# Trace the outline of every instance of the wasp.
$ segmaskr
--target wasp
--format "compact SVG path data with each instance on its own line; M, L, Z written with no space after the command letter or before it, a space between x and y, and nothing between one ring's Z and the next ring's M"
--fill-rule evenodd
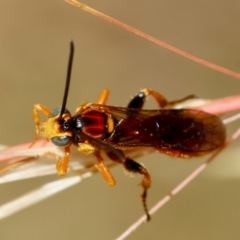
M140 185L144 188L141 196L145 213L148 221L150 218L146 204L147 192L151 185L151 178L146 168L142 165L126 155L126 150L133 150L141 147L154 149L158 152L167 154L176 157L188 158L194 156L200 156L213 151L223 146L226 136L225 127L219 117L199 110L189 109L171 109L175 104L184 101L192 96L176 101L168 102L164 96L154 90L146 89L141 90L130 102L127 107L106 106L109 94L107 89L103 90L98 99L97 103L84 103L77 108L74 116L66 109L66 105L70 83L71 73L74 51L74 45L72 40L70 43L70 52L64 96L61 108L57 108L51 111L46 107L41 104L35 104L33 108L33 116L35 124L35 137L31 146L36 142L40 135L49 141L58 146L64 147L64 155L61 159L57 154L50 152L57 160L56 166L57 172L61 176L66 174L70 156L70 146L73 144L82 154L93 154L96 158L97 162L96 166L106 181L111 185L115 185L115 180L105 163L103 158L100 152L104 151L110 159L123 165L127 171L140 174L144 177ZM159 105L159 109L151 110L142 110L143 106L148 96L152 96ZM47 117L46 121L41 123L38 111Z

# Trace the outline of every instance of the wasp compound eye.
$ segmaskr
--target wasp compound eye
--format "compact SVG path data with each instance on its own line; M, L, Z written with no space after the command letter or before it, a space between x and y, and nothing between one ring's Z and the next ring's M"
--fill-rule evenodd
M69 136L62 136L58 137L55 137L51 138L52 143L56 145L57 146L64 146L68 145L71 139Z
M50 113L49 118L56 117L58 115L60 115L62 108L57 108L55 109ZM64 114L69 113L71 113L66 109L65 108Z

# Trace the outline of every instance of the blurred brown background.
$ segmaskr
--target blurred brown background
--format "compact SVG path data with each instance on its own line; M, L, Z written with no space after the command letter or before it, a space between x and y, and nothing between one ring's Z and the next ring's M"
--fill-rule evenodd
M239 94L240 81L209 69L181 57L74 7L61 0L43 1L12 0L0 2L0 72L1 86L0 95L1 123L0 128L1 144L11 145L31 141L34 134L34 125L31 115L33 103L41 103L52 109L61 105L69 48L69 38L74 40L76 48L68 107L72 111L83 101L95 101L102 88L107 87L111 90L109 104L125 106L133 94L143 87L151 88L160 91L169 99L176 99L193 93L204 98L218 98ZM123 172L121 167L117 167L112 170L117 180L117 185L114 189L107 185L99 174L51 198L29 208L0 222L0 239L36 240L45 239L114 239L119 235L143 213L140 197L141 189L137 185L141 178L128 178ZM83 3L184 50L230 69L240 72L240 2L236 0L225 1L221 0L183 1L172 0L168 1L159 1L87 0ZM228 239L239 239L240 203L240 155L238 141L220 155L215 162L189 186L154 216L149 224L143 226L127 239L169 239L173 240ZM140 159L147 167L152 176L153 184L149 192L148 205L152 206L175 186L182 179L204 160L183 161L158 154L154 154ZM6 184L0 187L0 204L4 203L41 185L59 177L54 176ZM230 133L238 126L237 122L228 129ZM148 107L157 107L153 101L149 101Z

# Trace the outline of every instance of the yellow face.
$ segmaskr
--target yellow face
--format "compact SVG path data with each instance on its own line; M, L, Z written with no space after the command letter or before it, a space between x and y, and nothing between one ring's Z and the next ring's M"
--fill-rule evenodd
M55 116L51 117L51 116L43 123L39 126L39 129L41 136L49 141L52 141L55 145L60 146L65 146L69 144L70 143L70 139L72 135L72 133L70 132L63 132L61 131L61 127L58 120L59 120L59 114L58 114ZM70 114L66 113L67 114L63 114L62 118L67 121L68 120L71 118Z

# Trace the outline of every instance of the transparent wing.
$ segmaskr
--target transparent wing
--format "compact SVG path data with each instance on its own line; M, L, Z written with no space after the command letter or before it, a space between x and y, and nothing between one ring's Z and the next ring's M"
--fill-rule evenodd
M222 146L226 138L225 127L220 119L216 116L199 110L189 109L180 109L178 110L174 109L152 110L140 110L116 107L108 106L103 106L105 112L109 113L115 121L115 126L114 133L105 141L109 144L116 147L152 147L168 151L169 150L173 150L185 152L208 152Z

